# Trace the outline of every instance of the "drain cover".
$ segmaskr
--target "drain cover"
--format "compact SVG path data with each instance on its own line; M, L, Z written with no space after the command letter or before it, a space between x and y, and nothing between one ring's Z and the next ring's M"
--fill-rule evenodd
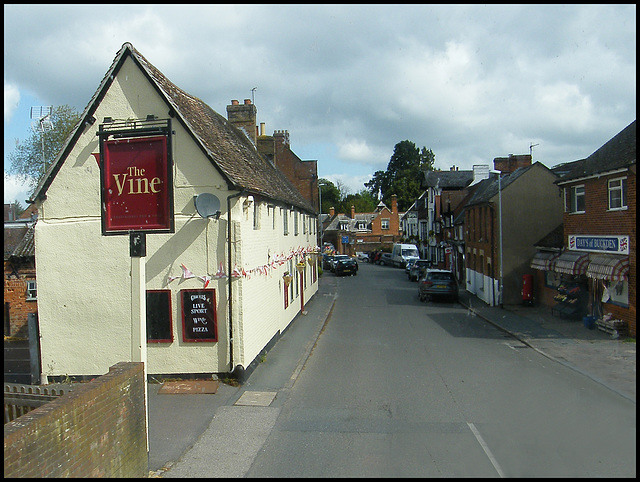
M239 399L235 403L235 405L254 406L269 406L275 397L277 392L245 391Z
M165 382L158 391L159 394L212 394L216 393L218 386L218 381L212 380L183 380L179 381Z

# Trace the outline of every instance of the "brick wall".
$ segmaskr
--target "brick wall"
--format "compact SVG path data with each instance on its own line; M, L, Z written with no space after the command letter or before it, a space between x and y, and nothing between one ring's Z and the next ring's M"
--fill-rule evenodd
M37 312L37 301L26 301L27 281L32 281L36 279L35 272L35 267L33 263L23 264L19 266L14 266L8 261L4 261L4 293L5 311L8 303L8 311L9 325L8 327L5 319L4 334L19 337L28 337L28 330L27 326L28 314Z
M629 309L610 304L604 304L604 312L610 312L618 319L628 322L630 335L636 337L636 308L635 304L636 296L636 174L631 172L581 181L567 186L584 184L585 190L585 213L577 214L564 213L564 242L566 246L568 236L572 234L589 235L630 235L630 240L629 260L630 264L629 285ZM619 211L608 211L608 180L617 178L627 175L627 209Z
M6 424L4 430L4 477L148 477L148 463L146 429L145 389L142 363L121 362L111 367L109 373L85 384L78 384L73 391Z

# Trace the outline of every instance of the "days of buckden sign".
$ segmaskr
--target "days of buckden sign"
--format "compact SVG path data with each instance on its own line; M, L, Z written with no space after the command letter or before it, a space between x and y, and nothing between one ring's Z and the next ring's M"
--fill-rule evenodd
M608 236L586 235L568 235L568 248L571 250L606 253L619 254L629 254L629 236L612 235Z
M103 234L124 234L132 231L147 232L174 232L170 163L168 159L167 136L158 136L126 138L111 140L103 140L102 147L101 185L102 189L102 222Z

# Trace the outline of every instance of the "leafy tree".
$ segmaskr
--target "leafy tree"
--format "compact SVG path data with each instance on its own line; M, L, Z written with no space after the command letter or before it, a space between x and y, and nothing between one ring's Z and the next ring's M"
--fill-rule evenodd
M348 194L345 196L340 204L340 211L350 216L351 206L354 206L356 213L369 213L374 211L377 205L377 201L365 188L356 194Z
M396 143L386 171L376 171L371 180L364 185L374 198L380 196L385 204L390 205L392 195L396 193L399 211L406 211L422 193L420 186L423 170L434 170L435 156L432 150L425 147L419 150L413 142L407 140Z
M23 206L19 200L15 199L11 204L15 205L14 210L16 218L19 218L21 214L27 209Z
M18 144L13 152L9 154L10 166L9 173L26 176L30 180L29 185L32 193L64 145L65 141L80 119L80 114L74 108L67 105L63 105L54 108L51 115L51 121L54 129L44 132L34 132L24 141ZM43 140L44 142L44 162L43 159Z
M331 207L333 207L338 210L341 199L341 194L339 188L330 181L321 177L319 180L319 185L321 200L321 213L328 214Z

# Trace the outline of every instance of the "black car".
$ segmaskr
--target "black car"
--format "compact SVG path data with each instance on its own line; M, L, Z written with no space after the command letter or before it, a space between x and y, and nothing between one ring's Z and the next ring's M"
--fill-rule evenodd
M348 257L350 258L339 259L336 263L334 271L336 276L347 275L347 274L352 275L357 275L358 267L357 259Z
M330 270L331 266L331 260L333 259L333 255L325 254L323 254L322 259L322 266L323 270Z
M418 283L419 292L418 292L420 301L428 300L434 297L446 297L451 299L456 303L458 299L458 284L456 279L451 271L435 269L427 269L425 273Z

